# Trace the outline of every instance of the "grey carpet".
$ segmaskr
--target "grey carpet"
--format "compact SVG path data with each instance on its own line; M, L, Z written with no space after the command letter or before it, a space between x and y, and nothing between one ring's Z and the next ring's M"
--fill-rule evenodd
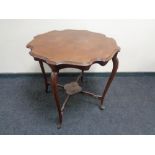
M86 95L79 94L71 97L65 110L63 122L61 130L56 128L56 109L54 100L50 93L46 94L44 91L44 84L41 76L31 76L3 77L5 76L0 77L0 134L28 134L33 135L40 134L44 135L51 134L89 134L110 134L114 135L121 134L155 134L155 76L144 76L146 75L138 77L132 76L116 77L112 84L110 89L105 99L105 103L106 109L103 111L99 110L98 105L98 100ZM84 80L84 88L95 92L99 94L102 91L104 83L107 79L107 77L94 77L86 76ZM73 77L60 77L61 84L68 81L72 81ZM60 93L62 101L65 95L62 89Z

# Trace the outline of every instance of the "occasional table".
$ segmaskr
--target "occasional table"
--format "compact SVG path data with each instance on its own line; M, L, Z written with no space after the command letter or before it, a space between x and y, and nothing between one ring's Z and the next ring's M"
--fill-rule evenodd
M102 111L104 108L103 103L106 94L115 75L117 71L118 65L118 60L117 55L120 50L116 43L114 39L106 37L105 35L98 33L92 32L85 30L65 30L61 31L52 31L36 36L26 47L31 49L30 54L35 60L39 62L43 74L45 86L45 91L48 92L48 86L51 85L52 89L52 93L55 99L58 115L58 120L57 127L60 128L62 123L64 109L66 105L69 98L76 93L80 93L89 95L99 99L100 102L99 106ZM113 63L113 68L102 94L101 95L97 95L91 92L83 90L79 83L80 80L83 81L83 77L84 71L88 70L93 64L97 63L103 66L107 64L110 59ZM77 80L70 83L64 85L58 84L58 80L59 70L66 68L74 68L82 70L80 74L77 79ZM60 99L58 93L58 87L63 88L66 92L67 96L63 104L60 103ZM51 69L51 79L49 82L46 75L43 63L46 63Z

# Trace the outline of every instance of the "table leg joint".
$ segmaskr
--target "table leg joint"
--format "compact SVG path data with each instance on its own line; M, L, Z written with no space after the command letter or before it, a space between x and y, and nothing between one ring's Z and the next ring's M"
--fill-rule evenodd
M68 101L70 97L70 95L67 95L67 96L63 104L62 103L61 112L63 112Z
M89 95L94 97L100 100L101 100L102 96L94 94L94 93L87 91L82 90L81 93Z

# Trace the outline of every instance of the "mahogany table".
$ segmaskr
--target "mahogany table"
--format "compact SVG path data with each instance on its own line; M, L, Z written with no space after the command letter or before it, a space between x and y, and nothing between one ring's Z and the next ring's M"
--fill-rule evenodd
M104 109L103 102L106 94L115 75L117 71L118 65L118 60L117 55L120 50L116 43L114 39L106 37L105 35L98 33L91 32L86 30L65 30L61 31L53 31L43 34L36 36L26 47L31 49L30 54L35 60L39 62L43 75L45 84L45 91L48 92L48 86L51 85L52 89L52 93L54 96L57 109L58 113L58 120L57 127L60 128L62 123L64 109L67 102L71 95L73 95L77 93L81 93L85 94L90 95L100 100L99 106L102 111ZM95 62L103 66L107 64L109 60L112 60L113 66L112 72L108 80L102 95L97 95L93 93L83 90L79 83L80 80L83 81L83 77L84 71L88 70ZM80 69L82 73L78 76L77 80L63 86L63 85L58 84L58 78L59 70L65 68L73 68ZM67 96L63 104L61 106L60 99L58 93L58 87L63 88L66 92ZM50 82L49 82L44 69L43 63L46 63L51 69L52 73Z

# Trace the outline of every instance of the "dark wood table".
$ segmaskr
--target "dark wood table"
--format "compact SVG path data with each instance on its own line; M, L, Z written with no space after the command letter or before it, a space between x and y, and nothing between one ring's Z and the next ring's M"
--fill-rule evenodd
M61 31L53 31L42 34L35 37L26 47L31 49L30 54L35 60L39 62L43 75L45 84L45 91L48 92L48 86L51 85L52 89L52 93L54 96L57 109L58 113L58 120L57 127L60 128L62 123L64 109L67 102L71 95L73 95L77 93L81 93L85 94L90 95L100 100L99 106L102 111L104 108L103 103L106 94L115 75L117 71L118 65L118 60L117 55L120 50L116 43L114 39L106 37L105 35L98 33L91 32L86 30L65 30ZM93 93L86 91L82 90L82 88L78 82L83 81L83 77L84 71L88 70L93 64L97 63L103 66L107 64L109 60L112 60L113 66L112 72L103 91L102 95L97 95ZM80 69L81 73L78 77L76 81L63 85L58 84L58 80L59 70L65 68L73 68ZM61 106L60 99L58 93L58 87L63 88L66 92L67 96L63 104ZM52 73L50 82L49 82L44 69L43 63L46 63L51 69Z

